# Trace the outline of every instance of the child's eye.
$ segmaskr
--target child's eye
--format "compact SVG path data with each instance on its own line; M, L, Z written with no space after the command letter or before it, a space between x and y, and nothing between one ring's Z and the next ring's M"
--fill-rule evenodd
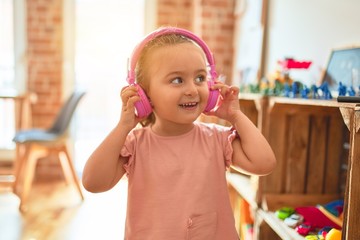
M182 83L184 81L179 77L176 78L172 80L171 79L171 83L178 84Z
M206 76L202 75L199 75L201 76L197 76L195 79L195 82L198 83L204 82L206 80Z

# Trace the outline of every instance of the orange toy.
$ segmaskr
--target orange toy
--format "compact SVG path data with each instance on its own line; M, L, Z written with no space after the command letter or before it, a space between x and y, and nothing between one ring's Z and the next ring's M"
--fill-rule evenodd
M327 234L325 240L341 240L342 234L342 232L341 231L334 228L330 230Z

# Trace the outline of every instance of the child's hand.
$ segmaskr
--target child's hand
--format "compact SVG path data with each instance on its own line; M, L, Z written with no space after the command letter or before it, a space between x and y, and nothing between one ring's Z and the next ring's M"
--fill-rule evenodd
M221 82L217 82L213 85L212 89L218 89L220 92L220 98L217 106L214 111L211 111L205 114L216 116L223 119L233 122L233 119L235 119L237 114L240 110L239 99L238 100L239 89L238 87L225 85L225 84Z
M121 125L130 127L131 129L135 127L142 119L140 119L136 116L135 111L135 102L139 101L141 99L140 98L137 92L137 88L134 86L125 86L127 87L123 87L120 94L122 102L122 107L120 121Z

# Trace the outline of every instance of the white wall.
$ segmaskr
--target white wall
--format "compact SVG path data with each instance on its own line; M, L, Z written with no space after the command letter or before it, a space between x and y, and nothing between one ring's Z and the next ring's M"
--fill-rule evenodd
M268 27L267 44L265 62L265 74L270 74L275 70L277 61L287 57L292 57L298 60L311 60L313 63L308 70L295 70L290 73L293 78L308 84L316 83L321 76L321 72L326 66L331 50L335 48L339 48L351 45L355 45L360 46L360 0L270 0L269 8Z

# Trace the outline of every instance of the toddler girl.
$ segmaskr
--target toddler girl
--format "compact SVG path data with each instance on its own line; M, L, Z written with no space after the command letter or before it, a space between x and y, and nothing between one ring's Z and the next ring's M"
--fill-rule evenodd
M128 179L128 200L125 233L125 239L134 240L178 240L182 239L221 240L234 240L239 238L237 233L227 190L226 171L230 166L248 174L264 175L272 172L276 161L272 150L266 140L255 126L240 110L238 97L239 89L234 86L228 86L216 79L212 56L204 42L190 32L183 29L169 27L159 29L149 35L135 49L132 57L128 80L131 84L123 88L121 92L122 108L119 122L91 155L85 166L82 179L84 187L91 192L103 192L113 188L125 174ZM216 116L228 121L233 127L228 127L196 121L203 112L208 115ZM219 94L219 100L214 108L213 103Z

